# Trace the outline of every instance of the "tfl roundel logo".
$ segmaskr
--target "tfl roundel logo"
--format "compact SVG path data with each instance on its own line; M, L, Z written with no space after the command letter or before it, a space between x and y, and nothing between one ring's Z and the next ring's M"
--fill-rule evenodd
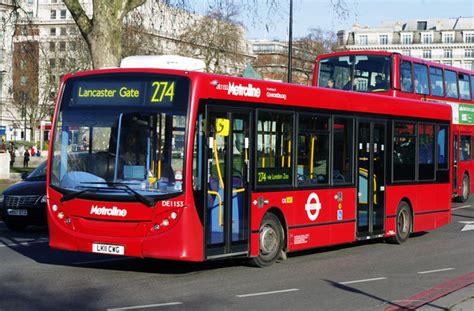
M315 193L311 193L309 196L305 205L305 209L307 212L308 217L311 221L315 221L318 217L321 209L321 204L318 195Z

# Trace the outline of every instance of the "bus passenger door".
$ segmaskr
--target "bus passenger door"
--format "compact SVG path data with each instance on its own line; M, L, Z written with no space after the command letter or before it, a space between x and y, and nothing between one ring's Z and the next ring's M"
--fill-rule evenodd
M359 238L383 234L384 230L385 202L385 160L386 138L386 124L381 122L373 122L360 120L358 125L357 144L358 154L357 167L358 177L357 188L358 192L357 207L357 237Z
M248 253L249 237L249 191L250 153L250 111L236 110L229 108L213 107L207 106L207 159L206 163L207 177L207 205L205 209L206 258L216 258L224 256Z

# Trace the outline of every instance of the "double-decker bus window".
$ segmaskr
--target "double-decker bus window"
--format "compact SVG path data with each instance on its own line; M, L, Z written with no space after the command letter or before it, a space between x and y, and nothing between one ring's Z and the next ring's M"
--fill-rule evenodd
M353 172L352 168L353 158L353 118L335 117L333 127L333 169L332 173L333 183L353 183Z
M471 98L470 84L469 79L469 75L463 73L459 73L458 76L459 80L460 96L461 99L465 99L470 100Z
M448 166L449 160L449 128L446 126L438 126L437 138L438 154L438 169L447 169L450 167Z
M460 140L460 160L463 161L467 161L471 160L472 156L471 155L472 148L471 150L471 136L465 135L461 135Z
M448 70L445 71L446 91L446 96L452 98L458 98L458 91L457 76L456 72Z
M401 90L405 92L413 92L412 72L412 68L411 62L403 61L401 61L400 66L400 80Z
M474 76L470 76L471 84L471 91L474 97Z
M394 124L393 153L393 181L408 181L415 180L415 167L416 145L415 124L412 123L396 122Z
M259 111L257 125L257 185L291 185L292 181L292 146L293 124L293 115L288 113L280 113L265 111Z
M429 94L428 83L428 69L426 65L419 64L415 63L414 66L414 88L416 93L419 94Z
M434 125L423 124L419 124L418 128L419 150L419 168L418 166L419 178L421 180L433 180L435 176L434 155L434 129L435 129Z
M306 115L300 114L298 120L299 127L298 132L298 142L297 181L299 185L322 184L327 184L329 180L328 178L329 170L329 117Z
M444 86L443 75L443 71L442 69L437 67L431 66L430 69L430 82L431 94L434 96L444 96Z
M350 55L346 56L338 56L321 59L319 66L318 79L318 86L323 87L327 87L339 89L359 91L359 92L384 91L388 89L390 85L391 67L391 58L386 56L374 55Z

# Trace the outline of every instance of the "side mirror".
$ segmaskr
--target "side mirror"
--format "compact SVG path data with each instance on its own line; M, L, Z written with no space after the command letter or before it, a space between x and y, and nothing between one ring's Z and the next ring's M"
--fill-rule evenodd
M30 173L25 172L21 174L21 179L23 180L27 178L29 174Z

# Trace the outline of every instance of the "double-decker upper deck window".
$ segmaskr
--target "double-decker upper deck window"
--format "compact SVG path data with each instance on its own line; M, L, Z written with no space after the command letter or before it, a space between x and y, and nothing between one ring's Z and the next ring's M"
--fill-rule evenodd
M459 73L458 76L459 80L460 98L463 99L469 100L471 99L470 82L469 83L470 78L469 75L463 73Z
M458 98L458 93L457 76L456 72L448 70L445 71L446 87L446 96L452 98Z
M293 124L293 115L288 113L279 113L264 111L259 111L257 125L257 185L291 185L292 181L292 146Z
M329 170L329 118L320 116L306 115L299 115L298 124L299 124L298 137L298 150L297 148L298 157L297 180L299 185L322 184L327 184L329 180L328 178Z
M394 122L393 161L393 181L409 181L415 179L416 136L415 133L415 123Z
M433 67L434 66L430 67L430 82L431 94L435 96L444 96L444 88L443 75L443 71L441 68Z
M414 71L415 75L414 80L414 84L415 92L418 94L429 94L428 83L428 69L426 65L419 64L415 63L414 66Z
M400 66L400 80L401 90L405 92L413 92L412 75L412 69L411 62L403 61L401 61Z
M344 117L335 117L333 127L333 146L334 150L333 157L333 183L353 183L353 173L352 168L353 164L353 119Z

